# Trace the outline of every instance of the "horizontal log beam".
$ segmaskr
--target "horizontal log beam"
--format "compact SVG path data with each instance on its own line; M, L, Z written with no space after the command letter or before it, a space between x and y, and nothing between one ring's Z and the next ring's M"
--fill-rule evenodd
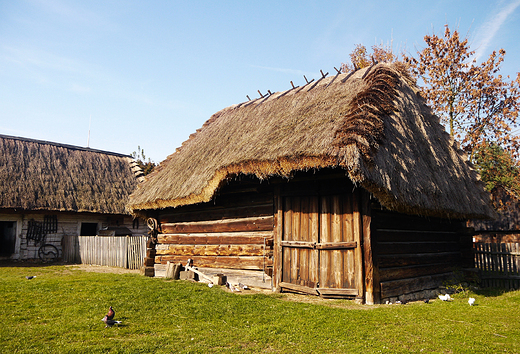
M317 288L318 293L323 296L327 297L328 296L338 297L339 296L356 296L360 293L357 289L349 288Z
M264 244L264 240L272 239L274 233L270 232L265 232L244 232L220 233L172 234L158 234L158 244L163 244L208 245L218 245L233 244L237 245L242 244Z
M353 249L357 247L357 242L325 242L321 243L301 241L281 241L282 247L299 248L313 249L326 250L334 250L349 249Z
M272 266L272 260L259 256L187 256L165 255L155 256L155 263L166 264L168 261L173 262L180 262L184 264L191 258L195 267L221 268L230 269L257 270L262 270L266 267Z
M316 245L316 249L325 250L332 250L351 249L355 249L357 246L357 242L326 242L322 243L317 243Z
M281 245L282 247L299 248L314 249L316 245L316 243L315 242L295 241L281 241Z
M402 267L407 266L420 265L424 265L438 263L443 263L452 264L456 263L460 260L461 256L460 252L445 252L441 253L426 253L406 255L382 255L377 258L377 265L381 268Z
M273 215L273 211L272 196L270 203L258 205L236 206L224 208L220 208L211 206L207 206L204 208L199 208L196 210L184 212L183 211L171 212L161 214L159 221L162 223L189 222L211 220L234 219L244 217L253 217Z
M448 272L453 271L457 264L447 264L443 263L439 264L420 266L416 266L395 268L380 269L380 280L383 281L395 280L411 278L447 273Z
M257 231L269 231L273 230L273 223L274 217L272 216L254 217L235 219L229 219L214 221L187 222L175 223L165 223L161 224L162 233L201 233L224 232L234 232Z
M156 245L156 255L174 255L197 256L264 256L264 249L263 245Z
M413 278L390 281L385 282L381 282L381 297L382 299L420 291L425 290L434 289L443 284L443 282L450 278L454 273L447 273Z
M452 231L431 231L409 230L385 230L379 229L373 231L374 239L378 242L443 242L458 241L460 237L459 233Z
M286 290L301 293L313 295L319 295L319 294L316 288L312 288L300 285L285 282L281 282L279 285L282 290Z
M460 245L455 242L377 242L375 249L376 254L382 255L399 254L435 253L450 252L460 251Z

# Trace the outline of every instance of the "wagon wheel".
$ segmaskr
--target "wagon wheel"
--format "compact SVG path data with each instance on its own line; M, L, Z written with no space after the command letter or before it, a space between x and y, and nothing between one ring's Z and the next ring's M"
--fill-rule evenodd
M59 255L59 251L58 250L54 245L50 244L43 244L39 249L38 251L38 255L41 261L46 262L52 262L57 260Z

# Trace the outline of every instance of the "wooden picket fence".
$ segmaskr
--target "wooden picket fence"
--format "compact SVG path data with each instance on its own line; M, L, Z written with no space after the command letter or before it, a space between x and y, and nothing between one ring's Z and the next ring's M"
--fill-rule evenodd
M63 260L66 262L97 265L116 267L120 267L130 269L139 269L143 266L146 253L146 242L149 236L70 236L66 235L63 240Z
M493 243L475 242L474 246L475 266L481 271L481 287L495 287L509 289L520 289L520 243Z

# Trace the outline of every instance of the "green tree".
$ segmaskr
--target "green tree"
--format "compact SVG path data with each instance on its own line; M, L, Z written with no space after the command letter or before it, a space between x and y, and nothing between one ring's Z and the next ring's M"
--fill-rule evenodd
M501 187L513 194L520 195L520 172L518 162L505 150L496 144L492 143L481 146L475 153L475 159L476 165L482 179L486 183L486 188L489 192L498 187Z
M141 149L139 145L136 153L136 151L132 152L131 156L132 156L142 170L145 176L146 175L147 175L153 171L157 164L149 159L147 161L144 150L145 149Z

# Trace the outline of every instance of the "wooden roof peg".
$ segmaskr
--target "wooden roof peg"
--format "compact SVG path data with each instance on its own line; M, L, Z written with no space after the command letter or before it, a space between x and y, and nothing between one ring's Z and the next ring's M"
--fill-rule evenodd
M326 88L332 84L341 73L341 71L334 67L334 68L337 72L337 73L331 81L327 84Z
M310 82L308 81L305 75L303 75L304 78L307 84Z
M294 84L293 85L293 81L290 81L291 84L293 89L296 88Z
M246 96L248 99L248 101L251 101L250 97L247 95Z
M257 90L258 93L260 94L261 98L264 98L264 95L259 91L261 90Z
M320 72L322 76L322 78L325 78L329 73L328 72L324 74L322 70L320 70Z

